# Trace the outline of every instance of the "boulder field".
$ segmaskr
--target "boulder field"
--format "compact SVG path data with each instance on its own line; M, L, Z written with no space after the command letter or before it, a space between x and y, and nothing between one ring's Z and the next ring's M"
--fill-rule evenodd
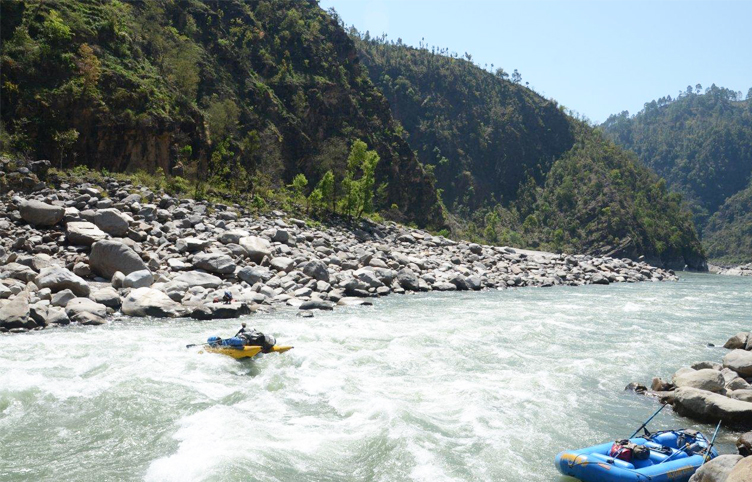
M68 323L102 324L111 316L227 318L284 305L305 310L329 310L338 305L368 304L370 298L411 292L456 291L675 280L675 273L630 260L537 252L457 241L390 222L380 224L365 220L349 222L337 218L327 225L293 218L278 210L261 216L241 206L177 198L110 177L98 184L62 185L55 189L39 183L30 195L12 191L0 198L0 332L18 332ZM232 304L218 303L227 291L232 294Z

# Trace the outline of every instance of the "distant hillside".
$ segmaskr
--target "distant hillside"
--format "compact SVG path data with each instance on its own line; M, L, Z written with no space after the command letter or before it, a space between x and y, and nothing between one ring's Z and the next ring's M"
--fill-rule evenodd
M732 257L739 260L752 261L752 251L747 243L738 243L724 237L739 232L739 226L724 226L728 223L737 223L740 218L730 213L742 208L750 209L749 196L742 193L752 181L752 99L741 101L738 93L714 85L701 94L699 86L694 90L690 88L677 99L667 97L645 104L645 108L633 117L626 112L611 116L603 125L604 130L614 141L635 152L643 163L654 169L667 180L671 189L683 194L690 204L698 230L705 238L709 256L716 258Z
M656 264L704 269L704 255L688 213L682 209L680 199L666 191L664 183L629 154L603 138L590 127L570 117L557 104L514 82L502 69L493 74L464 59L452 58L442 51L413 48L381 38L373 39L351 31L359 52L374 82L389 100L394 117L404 126L410 145L429 172L434 174L443 202L454 215L455 229L474 239L514 245L632 257L644 255Z
M194 177L249 192L281 187L302 171L313 184L329 169L342 178L352 141L359 138L380 153L376 180L387 187L381 207L397 206L407 220L439 228L444 222L434 187L394 124L388 104L361 67L354 45L342 28L312 0L200 1L140 2L64 0L52 2L1 2L2 107L1 147L52 160L54 165L70 166L79 164L116 171L162 168L168 174L177 167Z

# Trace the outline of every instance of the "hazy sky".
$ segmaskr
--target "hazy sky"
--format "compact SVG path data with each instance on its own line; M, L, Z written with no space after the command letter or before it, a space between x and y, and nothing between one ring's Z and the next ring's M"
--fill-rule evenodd
M501 66L510 73L516 68L537 91L601 123L611 114L627 110L634 114L648 101L667 95L675 96L689 85L702 84L703 89L714 83L746 94L752 84L752 0L650 0L320 0L320 6L326 9L334 7L346 23L375 35L385 33L392 39L400 38L407 44L417 46L423 37L429 45L445 47L460 54L471 53L476 64Z

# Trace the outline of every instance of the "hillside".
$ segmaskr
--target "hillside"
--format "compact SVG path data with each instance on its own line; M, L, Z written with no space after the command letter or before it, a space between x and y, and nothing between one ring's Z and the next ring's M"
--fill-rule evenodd
M665 177L671 189L683 194L691 207L698 230L706 240L712 236L712 250L709 243L709 255L714 258L722 258L728 255L746 260L752 260L752 249L741 247L730 239L723 241L724 233L736 231L737 227L723 227L727 223L734 223L738 216L730 216L728 202L738 206L747 196L730 199L747 188L752 178L752 100L741 101L738 93L713 85L703 93L689 88L678 98L667 97L645 104L645 108L633 117L627 112L611 116L602 126L609 137L626 148L634 151L642 162ZM752 207L748 202L745 209Z
M392 207L392 214L425 226L442 227L445 221L432 183L399 133L387 103L362 69L354 45L338 23L311 1L279 0L138 2L63 0L54 2L1 2L2 50L0 54L2 65L2 150L26 153L29 157L50 159L58 167L81 165L114 171L157 170L174 172L240 192L263 193L289 184L297 173L303 172L313 184L329 169L342 179L351 145L358 138L381 155L376 174L378 185L387 185L380 207Z
M683 209L680 198L667 192L660 179L625 152L588 126L566 114L562 107L512 80L501 68L493 74L464 59L449 56L444 50L418 49L361 35L354 29L351 33L372 80L389 100L393 114L407 133L408 142L430 174L434 175L444 203L452 214L455 229L476 240L546 249L605 254L635 258L644 255L655 263L681 268L686 264L695 269L705 269L704 255L687 212Z

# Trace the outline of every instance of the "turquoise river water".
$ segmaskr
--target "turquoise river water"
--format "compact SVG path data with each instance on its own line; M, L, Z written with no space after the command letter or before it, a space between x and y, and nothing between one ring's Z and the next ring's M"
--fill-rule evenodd
M292 310L247 317L254 328L275 334L280 344L295 344L295 350L242 362L184 347L214 334L229 336L238 328L239 320L211 322L122 319L100 327L71 327L0 338L0 480L151 481L572 481L558 476L552 461L558 451L625 437L659 406L655 400L622 391L631 380L646 383L655 375L669 377L676 369L698 360L719 361L726 351L706 344L722 345L730 335L752 328L752 279L706 275L683 275L679 282L396 296L376 300L373 307L348 307L302 320ZM691 427L713 430L665 410L655 421L654 428ZM723 431L721 451L732 451L734 434Z

